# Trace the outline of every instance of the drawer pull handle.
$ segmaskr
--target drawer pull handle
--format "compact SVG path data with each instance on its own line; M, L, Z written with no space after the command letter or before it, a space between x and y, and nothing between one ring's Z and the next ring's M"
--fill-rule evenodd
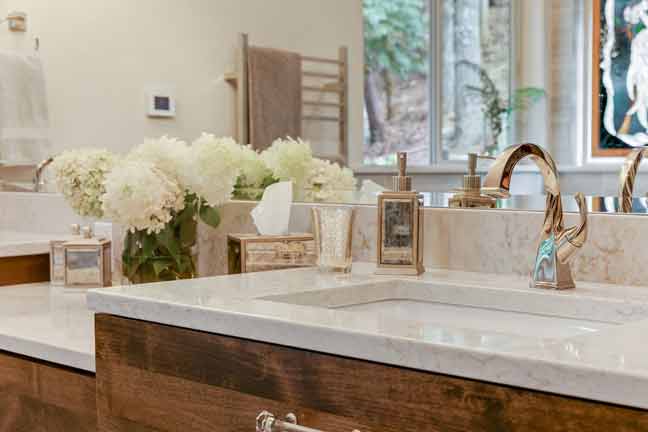
M287 414L285 420L279 420L272 414L266 411L262 411L257 417L256 422L256 431L259 432L322 432L322 431L298 425L296 416L291 413ZM359 432L357 429L352 432Z

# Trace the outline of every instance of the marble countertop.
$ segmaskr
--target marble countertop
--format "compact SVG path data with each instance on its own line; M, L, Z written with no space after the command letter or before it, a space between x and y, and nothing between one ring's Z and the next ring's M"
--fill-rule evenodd
M86 291L70 290L44 283L0 287L0 350L92 372L95 370L94 344L94 313L86 307Z
M0 258L4 257L36 255L49 253L50 247L50 241L60 238L65 238L66 236L51 234L32 233L12 231L0 230Z
M574 291L556 292L528 288L528 279L450 271L430 271L421 277L407 280L373 276L373 265L355 263L352 275L323 274L313 269L292 270L93 290L88 293L88 306L95 311L120 316L388 364L600 401L648 409L648 346L645 336L648 332L648 290L643 288L582 283ZM336 309L329 305L343 305L351 293L357 297L386 295L387 291L404 298L413 293L429 297L429 301L443 303L445 297L480 307L514 311L522 307L532 314L529 323L542 320L550 325L528 324L525 335L501 334L493 329L442 325L413 314L402 318L387 314ZM593 328L571 334L566 326L570 319L591 321ZM473 317L467 310L466 321ZM323 307L317 301L330 304Z

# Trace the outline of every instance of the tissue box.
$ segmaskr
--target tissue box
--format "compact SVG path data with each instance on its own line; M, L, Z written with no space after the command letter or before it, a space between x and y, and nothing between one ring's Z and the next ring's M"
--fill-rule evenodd
M300 233L277 236L267 236L251 234L228 234L228 270L229 274L257 272L293 268L309 267L316 266L317 256L314 238L312 234L304 234Z

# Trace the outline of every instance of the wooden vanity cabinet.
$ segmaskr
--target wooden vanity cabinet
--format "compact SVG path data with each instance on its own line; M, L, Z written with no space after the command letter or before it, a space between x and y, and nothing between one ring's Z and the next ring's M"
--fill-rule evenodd
M365 432L548 431L648 431L648 413L644 411L379 364L247 340L99 314L96 318L97 373L97 403L99 431L133 431L251 432L258 413L266 409L279 417L291 412L297 415L299 424L327 432L350 432L355 429Z
M42 254L40 255L35 255L12 257L0 257L0 287L5 286L42 282L46 282L50 280L50 263L49 254Z
M94 374L63 367L0 351L0 432L89 432L96 431L96 399Z

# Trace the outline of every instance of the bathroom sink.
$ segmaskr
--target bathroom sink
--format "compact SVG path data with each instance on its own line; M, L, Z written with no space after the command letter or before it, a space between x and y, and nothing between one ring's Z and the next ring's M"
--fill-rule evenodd
M361 312L379 314L392 317L437 325L441 327L456 327L473 329L487 332L506 333L522 336L561 338L569 337L584 333L598 331L616 324L586 320L538 315L534 314L448 304L402 299L394 299L338 307L334 309L352 312Z
M502 348L525 343L542 344L575 336L604 330L632 321L648 317L648 311L635 306L614 300L581 295L578 291L560 292L523 288L517 289L445 284L411 281L382 281L338 288L263 297L262 300L328 309L356 315L362 319L374 319L380 322L381 327L392 325L401 327L405 324L418 330L417 337L424 337L427 341L485 348Z

